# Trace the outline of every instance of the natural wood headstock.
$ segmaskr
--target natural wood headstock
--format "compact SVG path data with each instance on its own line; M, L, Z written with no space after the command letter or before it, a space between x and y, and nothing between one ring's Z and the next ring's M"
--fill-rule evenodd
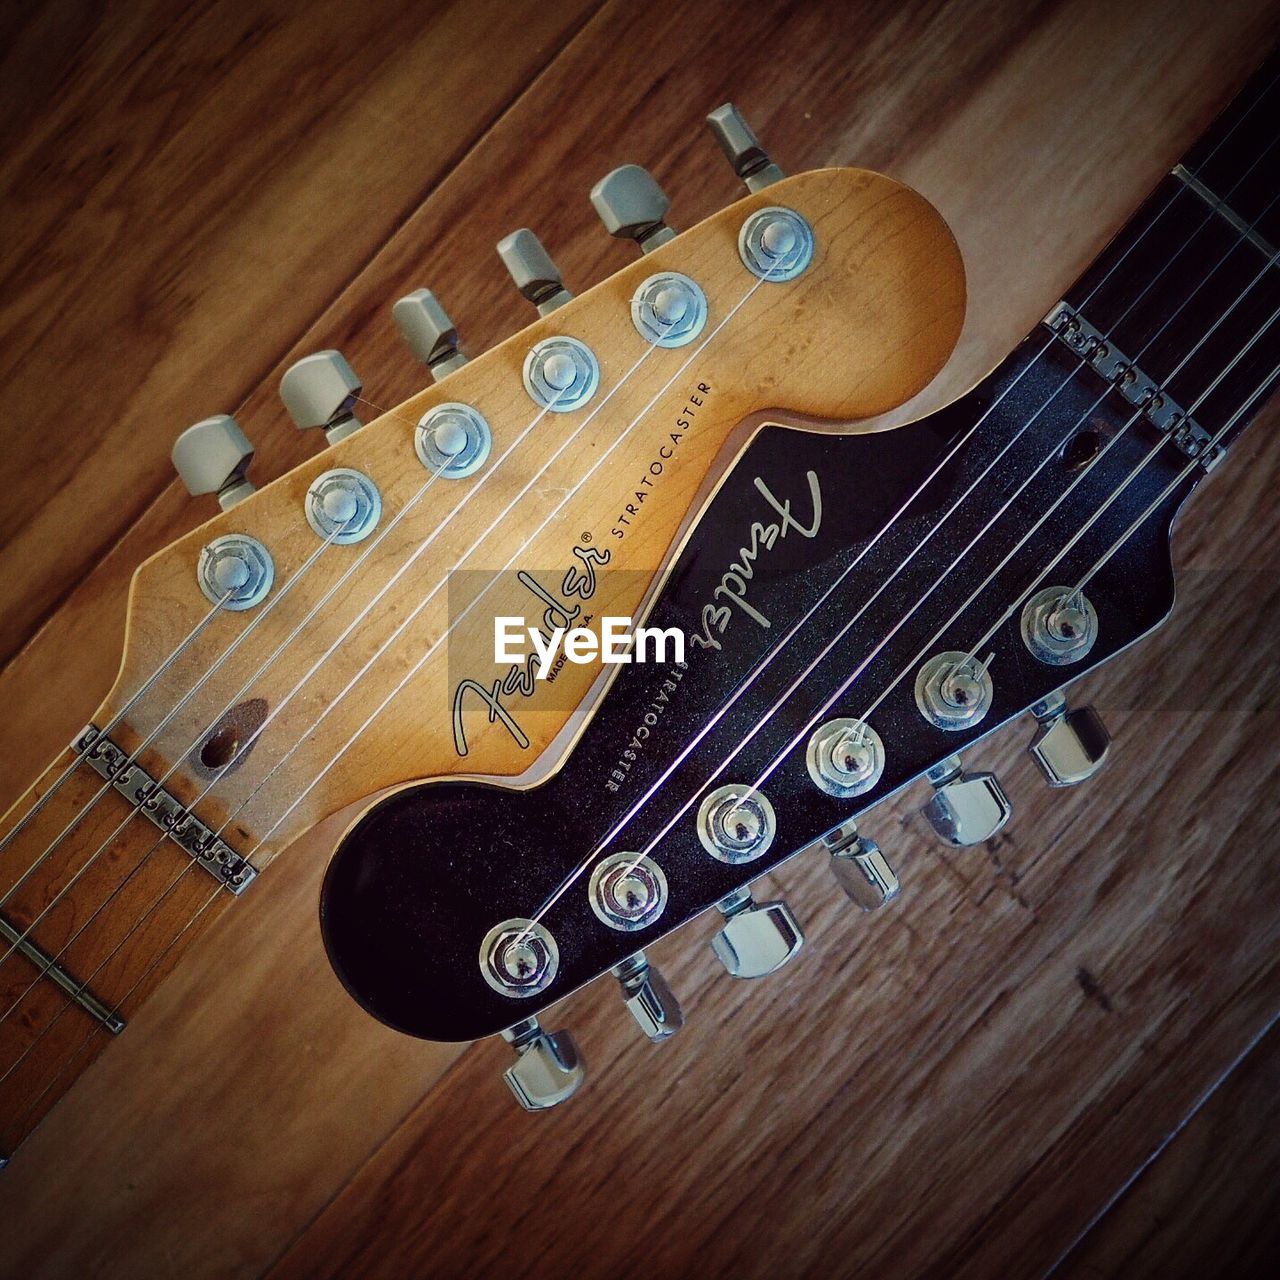
M97 721L109 722L209 610L195 579L201 549L223 533L250 534L269 549L276 571L272 594L253 611L219 614L112 734L130 752L290 583L321 544L303 516L304 495L318 475L341 466L371 477L382 497L382 527L412 501L413 509L339 588L333 589L368 544L329 546L141 756L153 777L178 766L168 786L185 803L201 796L211 775L191 750L230 701L248 709L222 733L230 741L265 710L271 722L197 807L205 821L246 852L266 838L259 863L320 817L389 786L446 774L520 776L570 722L600 670L572 665L530 695L504 695L519 733L477 697L454 707L460 679L489 687L504 674L492 661L493 616L530 608L525 588L504 578L418 669L486 572L523 569L554 595L572 568L600 568L585 613L639 615L692 520L749 436L739 426L765 413L846 422L878 415L909 399L935 375L955 346L964 314L964 278L958 250L942 218L920 195L885 177L858 169L803 173L747 197L662 246L218 516L146 562L134 577L123 670ZM558 334L579 338L598 356L601 383L594 400L572 413L548 413L524 435L538 411L524 388L521 367L532 344ZM438 479L419 497L428 473L414 451L415 425L430 408L447 401L474 405L492 427L493 447L487 464L466 479ZM688 347L652 350L631 322L631 298L643 280L667 270L696 279L709 301L704 335ZM798 278L757 284L739 258L738 231L752 211L777 204L798 211L815 231L814 261ZM428 537L431 545L391 587L387 585ZM326 655L379 592L378 604ZM331 591L333 596L298 630L310 610ZM360 746L330 761L358 733Z

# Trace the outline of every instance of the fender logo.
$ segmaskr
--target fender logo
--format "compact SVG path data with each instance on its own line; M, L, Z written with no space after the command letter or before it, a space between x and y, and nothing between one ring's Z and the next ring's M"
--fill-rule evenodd
M703 606L701 615L702 631L690 634L691 643L700 648L722 650L721 639L736 611L745 614L763 629L768 629L772 622L748 598L758 560L763 552L771 551L779 540L792 530L808 540L817 536L821 525L822 509L820 488L817 474L810 470L807 474L811 512L807 523L793 515L791 499L779 500L760 477L754 478L754 484L778 518L770 523L752 522L748 544L740 548L738 559L731 562L712 593L712 600Z
M469 751L464 721L467 700L469 695L487 709L489 723L500 721L522 750L530 747L530 740L502 698L531 697L539 686L536 674L539 659L536 646L523 662L511 664L505 673L487 686L471 678L461 680L456 687L453 702L453 731L456 753L465 757ZM576 623L587 626L593 615L582 616L582 605L570 603L575 599L586 602L595 594L598 584L596 567L609 564L612 552L588 546L574 546L573 554L578 563L566 572L560 586L560 600L525 570L517 572L517 580L544 606L542 618L546 637L558 629L568 630Z

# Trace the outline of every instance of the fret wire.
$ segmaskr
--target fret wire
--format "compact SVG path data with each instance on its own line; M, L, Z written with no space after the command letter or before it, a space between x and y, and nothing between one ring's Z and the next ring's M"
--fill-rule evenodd
M129 928L121 939L80 982L76 995L90 989L106 965L117 956L130 939L143 927L196 864L188 861ZM0 1076L0 1087L63 1017L77 1007L74 995L63 1003L58 1012L32 1040L21 1054ZM38 984L39 977L23 993L17 1002L0 1019L2 1023ZM118 1013L120 1006L127 997L128 993L107 1014ZM69 943L58 952L60 957L65 955Z
M216 886L171 942L164 947L110 1010L110 1015L118 1015L126 1003L190 931L210 907L224 895L221 886ZM94 1023L80 1044L63 1061L47 1085L12 1125L21 1133L14 1145L15 1151L28 1134L22 1129L28 1119L48 1094L74 1064L77 1059L103 1029L102 1024ZM24 1059L48 1030L70 1007L71 1002L67 1002L56 1017L22 1054ZM189 863L169 888L174 888L196 864ZM118 953L119 945L106 960ZM136 925L125 940L136 932Z

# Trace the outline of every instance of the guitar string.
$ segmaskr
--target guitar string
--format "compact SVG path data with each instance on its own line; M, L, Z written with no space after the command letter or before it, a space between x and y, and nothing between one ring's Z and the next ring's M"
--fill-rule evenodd
M169 952L175 947L223 891L215 886L195 913L174 938L149 964L109 1012L114 1016L146 980ZM19 1131L25 1122L102 1028L95 1024L88 1028L82 1040L68 1055L45 1087L14 1124ZM1141 526L1169 495L1194 472L1199 463L1193 458L1182 471L1131 525L1107 554L1109 555ZM1217 444L1254 404L1280 372L1278 364L1245 399L1220 430L1212 437L1209 448ZM46 1034L66 1010L66 1005L22 1055L23 1059L38 1040ZM190 864L177 876L179 881L194 864Z
M0 841L0 854L43 808L99 743L110 736L142 698L171 667L176 660L203 631L235 592L229 589L198 625L169 655L101 730L94 731L48 790L43 793L19 821ZM117 769L105 786L78 812L70 825L54 841L55 846L111 787L112 783L127 770L189 700L217 671L254 630L288 594L321 554L344 529L347 522L343 522L266 604L192 688L188 689L180 702L152 733ZM417 425L415 420L392 409L385 409L362 397L357 397L382 415ZM430 479L407 505L411 508L430 485Z
M176 754L174 762L155 784L154 791L162 790L194 748L267 669L271 667L288 646L378 546L395 528L448 465L447 457L435 469L413 497L382 530L379 535L346 570L277 647L264 664L258 669L215 717L210 725L196 735L183 751ZM185 816L179 819L153 844L134 869L138 870L147 863L151 855L164 844L168 836L191 812L194 807L239 760L327 657L332 654L386 593L429 547L448 524L452 517L482 485L477 485L456 505L453 510L414 551L410 557L365 607L359 612L346 629L293 689L283 703L278 703L245 744L239 746L233 758L215 772L213 779L190 805L184 806ZM45 906L23 933L0 956L0 964L4 963L106 851L119 835L141 811L141 807L132 807L125 816L80 868ZM510 453L540 422L551 407L547 406L538 413L502 456L486 474L486 480ZM32 986L48 971L70 944L68 941L39 972ZM347 522L343 522L326 541L325 546L329 545L341 532ZM28 871L23 878L47 858L52 851L52 846ZM131 877L132 871L108 897L108 903ZM25 996L26 992L0 1019L0 1024ZM553 406L559 399L562 391L551 401ZM0 902L0 907L9 900L7 895Z
M190 803L184 806L185 811L189 815L197 804L210 792L223 775L224 776L251 747L272 722L294 698L331 654L338 649L356 626L410 567L445 526L449 522L447 517L446 521L439 526L425 543L421 545L407 563L402 566L392 578L337 638L325 652L312 666L299 682L298 681L282 701L276 704L272 712L239 749L233 759L220 769L216 775ZM577 437L589 424L607 405L612 398L616 394L628 383L630 379L654 352L662 349L656 341L646 346L641 355L601 401L566 438L538 472L531 476L523 488L500 514L494 519L486 530L475 540L462 557L463 561L478 548L529 490L546 472L552 466L565 450L569 448ZM645 409L628 428L619 439L614 442L602 457L601 461L609 456L613 449L617 447L633 427L641 420L648 409L674 382L693 360L728 322L755 292L769 277L770 273L752 283L743 297L692 353L688 357L683 364L653 398ZM69 891L105 851L110 844L136 814L138 810L132 810L94 853L87 862L43 910L20 937L12 943L7 951L0 958L0 964L16 950L20 944L41 922L65 895ZM146 864L152 854L164 844L168 833L163 833L124 880L109 894L107 898L80 927L72 938L60 948L58 952L41 968L34 981L27 989L28 992L52 966L91 921L124 887L129 881L133 873ZM417 607L400 625L392 635L358 674L356 680L367 671L372 664L416 618L447 581L447 574ZM545 414L549 412L566 392L560 391L515 441L507 449L486 475L492 475L497 468L541 419ZM516 551L508 565L533 541L541 530L572 497L575 492L589 479L595 468L593 467L581 481L567 492L562 500L544 521L542 526L534 532L521 548ZM220 836L225 828L239 813L253 796L257 794L267 779L264 778L241 806L229 815L222 825L210 838L210 844ZM183 752L177 757L177 761L164 776L157 783L157 788L162 788L167 781L180 765L187 752ZM328 713L354 684L354 679L337 697L329 702L319 719L323 719ZM308 616L284 643L286 646L311 616L323 605L325 600L321 600ZM0 1024L9 1016L25 996L25 992L13 1003L4 1015L0 1016ZM465 612L461 617L455 620L436 644L442 643L448 635L462 620L466 616ZM292 754L297 748L297 744L274 767L267 777L271 777ZM668 324L661 326L663 331L658 338L665 337L673 325ZM200 740L204 734L200 733L187 749L188 753ZM272 657L268 664L283 650L283 644ZM252 684L255 676L242 688L241 693ZM241 695L237 694L231 701L227 709L235 704L236 699ZM478 596L466 612L475 607L479 600ZM785 262L780 264L773 270L780 270L785 268ZM260 847L262 842L260 840L248 857ZM331 589L330 594L340 586L341 582ZM455 508L455 512L463 505L461 501ZM307 731L308 735L314 729L314 725ZM490 585L497 579L491 579ZM175 829L178 823L174 823ZM475 490L470 491L473 495Z
M1214 154L1216 154L1216 151L1225 143L1226 139L1226 138L1230 137L1230 134L1235 132L1235 128L1239 128L1240 123L1243 123L1243 119L1245 118L1242 118L1242 120L1238 120L1231 130L1227 135L1226 133L1226 137L1222 138L1222 139L1217 145L1211 154L1211 156ZM292 808L297 808L295 803L292 807L291 805L291 809L287 810L282 816L282 818L278 819L278 821L272 829L271 827L271 832L274 832L276 828L277 827L278 827L280 822L286 817L288 817L288 813L291 812L292 812ZM1166 204L1165 208L1169 207L1175 199L1179 194L1179 192L1175 192L1175 196L1173 198L1172 196L1168 206ZM337 756L335 756L334 760L332 760L328 766L327 768L326 766L325 772L328 772L328 768L332 768L332 766L334 762L335 759L337 759ZM347 750L347 746L351 745L348 741L348 745L343 747L342 751L339 751L339 755L343 753ZM212 897L216 897L216 893L217 893L220 891L215 889L214 893L212 893L210 901L212 900ZM183 869L183 874L187 872L185 871L190 868L193 863L192 864L188 864L188 867ZM1146 235L1148 230L1151 229L1148 224L1148 228L1145 230L1144 230L1143 235L1143 237L1145 233ZM1156 222L1154 221L1157 219L1152 219L1152 224ZM750 292L754 292L754 288L757 287L759 286L757 285L754 286L756 287L753 287L753 291ZM260 847L261 845L261 840L259 843L259 844L260 845L255 847ZM126 936L124 941L128 941ZM1158 216L1161 216L1157 214L1156 217L1158 220ZM1095 288L1093 292L1097 292ZM312 783L312 786L316 785L314 784L316 783ZM123 945L123 940L121 944L120 942L120 945ZM119 947L115 949L119 951ZM1164 210L1161 210L1161 212L1164 212ZM1131 249L1134 246L1130 246ZM1098 285L1098 287L1101 287L1101 285ZM270 832L267 834L270 835ZM80 989L84 989L83 987ZM1125 252L1128 253L1128 251ZM1107 274L1110 275L1110 273ZM1035 357L1038 358L1038 357L1039 356ZM320 775L323 776L323 774ZM310 788L307 789L310 790ZM674 380L676 379L671 379ZM994 407L996 406L991 406ZM87 982L86 985L87 987ZM1137 243L1136 241L1135 243ZM1113 268L1112 270L1114 270ZM319 781L318 779L317 781ZM266 838L265 836L264 838ZM1140 237L1139 238L1140 240ZM1091 295L1092 297L1092 294ZM1025 373L1025 370L1024 371ZM367 725L367 722L366 723ZM225 827L225 824L224 825ZM114 952L113 953L114 955ZM109 957L108 958L109 960ZM105 961L104 962L105 964ZM95 971L96 973L96 970Z
M652 407L678 379L701 352L732 319L763 284L767 282L774 271L784 270L786 265L785 259L752 283L744 295L691 353L660 389L654 395L618 438L608 448L575 486L569 490L557 505L548 515L539 527L512 556L504 568L508 567L527 547L570 499L577 490L590 479L591 475L599 468L630 433L644 418ZM616 385L604 399L557 450L543 467L541 471L533 476L525 487L513 500L508 509L518 503L525 493L556 460L565 449L571 444L578 434L605 406L610 398L654 351L661 349L656 342L646 348L646 349L620 382ZM415 618L444 583L437 585L432 592L400 625L392 635L365 665L338 697L329 703L319 718L304 734L303 738L309 735L327 714L372 664L395 640L398 636ZM250 858L300 801L308 793L336 762L351 744L352 739L331 759L325 769L310 785L307 789L279 819L266 835L256 844L246 857ZM91 920L117 895L152 854L165 843L166 835L162 835L148 851L141 861L112 892L107 899L80 928L75 936L79 935ZM301 744L301 738L283 759L274 766L270 774L260 782L241 805L229 815L218 829L210 838L210 843L218 838L229 824L244 808L247 804L260 790L267 780ZM450 631L460 623L465 613L454 621L448 629L418 662L410 672L375 711L374 716L380 713L400 689L425 662L430 655L447 637ZM26 1056L34 1046L74 1003L74 997L70 997L40 1035L36 1037L15 1063L0 1078L0 1084L8 1075ZM127 942L141 924L141 919L129 930L121 941L80 985L77 994L87 989L97 973ZM504 516L500 516L472 545L462 556L460 562L465 560L489 535ZM59 957L65 953L67 947L74 941L74 937L62 947L37 977L37 981ZM173 883L163 892L162 897L195 865L194 859L181 871ZM206 787L204 792L184 808L189 814L210 788ZM0 1024L12 1013L15 1004L0 1019ZM472 603L467 612L478 603L479 597ZM143 915L145 919L157 904L153 904L153 908ZM29 927L28 932L38 924L38 920ZM335 649L344 637L339 637L339 641L335 643ZM258 729L259 734L266 726L265 724ZM374 717L370 717L365 723L369 724ZM552 403L559 400L561 392ZM663 326L669 331L671 325ZM496 580L496 575L489 584ZM251 744L246 743L245 749Z
M42 810L102 738L108 737L143 696L164 676L174 663L210 624L233 594L229 588L196 626L170 653L159 666L129 698L104 729L92 735L84 746L75 751L72 759L53 783L31 806L0 840L0 854Z
M1021 538L1014 547L942 627L937 629L926 644L883 691L859 719L861 725L866 725L870 716L899 683L914 669L920 660L1016 554L1119 439L1144 416L1144 409L1138 409L1099 453ZM968 554L974 543L970 543L925 593L855 669L805 722L804 726L785 746L739 799L747 799L758 790L790 753L802 742L831 707L846 693L903 625L917 613L922 603ZM1274 265L1274 259L1269 259L1227 310L1162 382L1166 387ZM1196 410L1262 337L1280 315L1278 308L1253 336L1243 350L1237 353L1210 385L1187 409L1187 417L1192 416ZM1120 495L1124 493L1155 454L1165 446L1171 437L1163 434L1142 461L1111 493L1104 504L1088 520L1071 545L1091 527ZM718 768L706 785L718 778L726 766L755 735L754 729ZM770 710L766 719L787 702L800 683L796 682ZM1082 424L1113 388L1109 386L1106 391L1080 418L1077 427ZM1175 311L1143 348L1143 353L1179 312ZM692 800L684 806L683 813L693 804ZM657 841L651 841L647 847L651 849ZM1049 457L1055 456L1059 445ZM1235 247L1244 242L1243 236ZM1043 462L1032 477L1044 466ZM665 835L670 825L660 834Z
M822 651L791 684L778 702L768 710L763 718L757 720L744 739L719 766L695 796L691 797L643 848L636 857L621 874L625 875L639 865L640 861L649 854L696 801L705 789L720 776L723 770L765 725L772 714L793 695L800 686L826 658L834 648L844 637L918 553L933 535L970 495L977 484L976 480L932 528L890 575L880 583L876 590L840 629L835 636ZM542 920L545 916L581 876L587 872L603 849L652 798L663 782L675 769L687 755L687 750L678 758L658 780L640 799L623 819L618 822L608 834L595 844L592 850L568 875L557 888L543 903L527 925L521 931L516 940L526 937L533 926ZM1053 450L1003 505L973 540L948 568L921 601L917 602L916 609L921 604L973 547L990 529L1011 504L1035 477L1057 454L1061 447L1061 441L1055 445ZM1205 285L1210 282L1218 269L1225 263L1226 259L1246 242L1246 235L1240 235L1213 265L1206 276L1182 302L1134 358L1134 363L1141 356ZM1198 224L1173 256L1165 262L1160 271L1133 300L1117 320L1113 322L1104 338L1108 337L1159 280L1177 259L1185 251L1214 216L1210 210L1205 218ZM1086 360L1082 359L1080 363L1068 374L1066 378L1040 406L1024 426L1019 430L979 476L978 481L982 480L1016 441L1049 406L1056 397L1071 383L1077 373L1084 367ZM768 661L784 648L801 627L823 604L829 597L831 592L827 591L778 644L772 653L768 655ZM1181 192L1176 192L1148 227L1129 249L1126 254L1136 247L1162 214L1168 210ZM1087 418L1089 413L1106 398L1106 391L1090 408L1072 428L1064 438L1069 439ZM1235 185L1239 186L1271 149L1270 145ZM1104 449L1077 478L1075 483L1079 483L1093 466L1101 460ZM1095 287L1081 304L1082 309L1110 276L1111 272ZM735 692L717 715L721 715L731 707L739 695L740 689ZM1053 346L1056 340L1051 338L1034 360L1038 360L1045 350ZM904 504L904 509L914 501L919 491ZM994 410L999 401L995 401L984 417ZM892 633L881 642L880 648L892 638ZM909 615L898 624L903 625L911 615ZM1209 337L1207 333L1201 341L1205 341ZM849 569L857 565L856 559ZM835 586L839 584L841 578L837 578ZM926 484L934 478L932 474ZM1123 261L1123 256L1115 265ZM1228 196L1236 189L1233 187ZM1233 305L1238 305L1239 299Z
M102 797L112 790L116 780L125 775L147 749L225 662L288 594L330 545L341 535L349 521L343 521L325 540L300 569L254 618L211 668L185 694L143 741L122 762L100 788L26 870L0 899L1 909L32 873L47 860L82 819ZM389 524L382 529L376 539L366 547L356 559L271 655L268 659L226 704L213 720L176 758L176 762L155 785L156 790L162 789L180 766L182 761L195 747L237 703L243 695L274 663L283 653L288 646L333 596L351 577L425 494L431 485L448 466L448 459L444 459L417 492ZM369 606L373 607L385 592L416 560L448 525L469 499L475 496L511 453L554 407L566 392L560 390L488 469L478 483L467 491L464 497L432 532L425 543L421 544L397 576ZM656 347L656 343L647 349L623 379L580 426L580 431L631 375ZM90 746L84 749L68 767L67 775L92 751L92 744L109 735L110 728L95 736ZM108 837L103 847L114 839L138 811L134 810ZM378 410L379 412L417 425L416 421L397 411ZM0 965L17 948L27 935L23 934L0 958ZM238 756L219 771L214 778L214 783L235 765ZM123 711L110 722L112 728L123 720ZM21 820L24 825L34 814L34 809ZM102 847L89 860L90 864L104 851ZM666 324L660 338L665 337L671 326ZM278 706L269 718L273 718L282 708ZM359 621L368 613L367 608L355 621ZM358 398L378 409L372 402L360 397ZM27 933L35 927L34 923L28 927ZM266 727L265 723L259 728L259 732ZM207 788L200 798L208 793ZM137 700L135 696L130 705Z

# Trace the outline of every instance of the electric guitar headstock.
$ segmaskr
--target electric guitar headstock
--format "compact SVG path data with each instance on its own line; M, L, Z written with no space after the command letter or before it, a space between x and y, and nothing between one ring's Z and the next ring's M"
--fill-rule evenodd
M493 617L529 608L638 617L726 464L731 439L765 412L842 422L873 417L907 400L931 380L955 346L964 314L964 280L956 245L938 213L915 192L872 172L837 168L783 178L733 110L722 110L712 123L750 192L741 201L679 235L665 222L668 200L645 170L626 165L598 184L591 197L609 233L636 241L640 260L575 298L532 231L520 230L498 245L505 266L540 318L494 349L467 360L442 305L425 289L397 301L393 317L436 383L367 423L360 380L337 351L312 355L285 373L280 392L297 425L327 437L317 457L256 492L246 476L253 449L236 423L225 415L196 424L177 441L174 462L193 493L216 493L225 512L143 564L133 584L127 650L119 682L97 720L115 745L258 869L297 834L345 804L421 777L524 775L580 711L601 667L573 666L545 685L491 659Z

